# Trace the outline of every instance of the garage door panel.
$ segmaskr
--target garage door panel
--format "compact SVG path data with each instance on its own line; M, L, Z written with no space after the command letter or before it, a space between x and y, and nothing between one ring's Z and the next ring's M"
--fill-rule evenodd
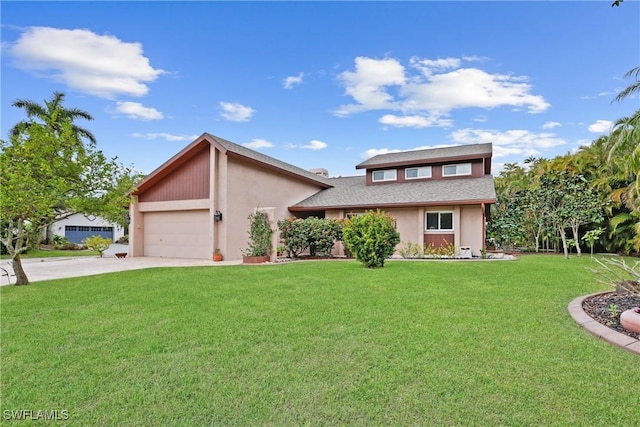
M145 213L144 222L144 252L145 256L195 258L209 258L211 254L209 239L209 210L204 210L191 211L151 212Z

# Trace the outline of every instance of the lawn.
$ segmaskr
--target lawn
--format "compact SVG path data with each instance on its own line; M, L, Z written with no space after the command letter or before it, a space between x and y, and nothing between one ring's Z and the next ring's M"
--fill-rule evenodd
M62 257L90 256L99 256L99 251L84 249L86 250L52 250L32 249L27 252L23 254L21 254L21 258L25 259L28 258L39 258ZM6 257L8 258L8 254Z
M388 262L383 269L369 270L354 262L310 262L265 266L196 267L152 269L36 283L23 287L1 288L2 416L13 410L68 411L67 425L161 425L519 425L638 425L640 414L640 357L589 335L571 319L566 306L575 297L604 289L586 269L590 258L549 256L526 256L517 261L471 262L444 261Z

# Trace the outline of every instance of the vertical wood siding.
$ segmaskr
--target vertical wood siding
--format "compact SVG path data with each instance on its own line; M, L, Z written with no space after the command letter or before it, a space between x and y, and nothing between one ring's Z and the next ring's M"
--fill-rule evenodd
M161 180L158 183L139 195L139 202L171 201L176 200L206 199L209 198L210 174L210 148L207 146L186 162Z

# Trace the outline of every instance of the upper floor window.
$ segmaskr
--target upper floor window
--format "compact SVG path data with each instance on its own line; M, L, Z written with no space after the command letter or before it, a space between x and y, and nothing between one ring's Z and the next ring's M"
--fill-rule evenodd
M453 230L453 212L425 212L425 229L428 231Z
M430 166L423 167L419 167L409 168L405 169L405 179L431 178L432 175Z
M384 170L374 171L372 174L372 179L374 182L385 181L395 181L397 178L397 171L394 169L390 169L388 170Z
M461 164L444 165L442 168L442 175L445 176L471 175L471 163L459 163Z

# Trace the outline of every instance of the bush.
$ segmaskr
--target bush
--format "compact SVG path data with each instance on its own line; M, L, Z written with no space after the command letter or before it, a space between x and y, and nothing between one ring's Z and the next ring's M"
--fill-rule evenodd
M278 222L278 227L280 230L280 237L282 242L291 257L295 257L308 248L311 256L321 255L330 256L336 241L341 239L341 222L334 219L323 219L315 217L311 217L304 219L287 218Z
M101 258L103 256L103 252L108 249L111 244L113 243L112 239L102 237L102 236L95 235L84 239L84 243L88 248L99 252Z
M271 252L271 236L274 231L271 228L269 219L267 213L263 211L257 210L248 216L248 218L250 225L248 233L250 238L249 242L249 246L245 253L246 256L269 256Z
M385 259L389 258L393 253L395 247L400 241L400 236L396 229L395 219L389 214L378 209L375 211L368 211L363 215L359 216L355 216L344 221L342 230L344 243L348 251L353 254L356 258L366 266L370 268L383 267Z
M587 268L599 277L598 281L604 284L615 287L616 291L630 294L640 299L640 261L636 261L633 265L626 264L624 258L614 257L602 260L594 257L594 259L600 267L595 268Z
M402 258L421 258L423 253L422 248L420 244L415 243L408 241L410 242L402 242L398 252Z

